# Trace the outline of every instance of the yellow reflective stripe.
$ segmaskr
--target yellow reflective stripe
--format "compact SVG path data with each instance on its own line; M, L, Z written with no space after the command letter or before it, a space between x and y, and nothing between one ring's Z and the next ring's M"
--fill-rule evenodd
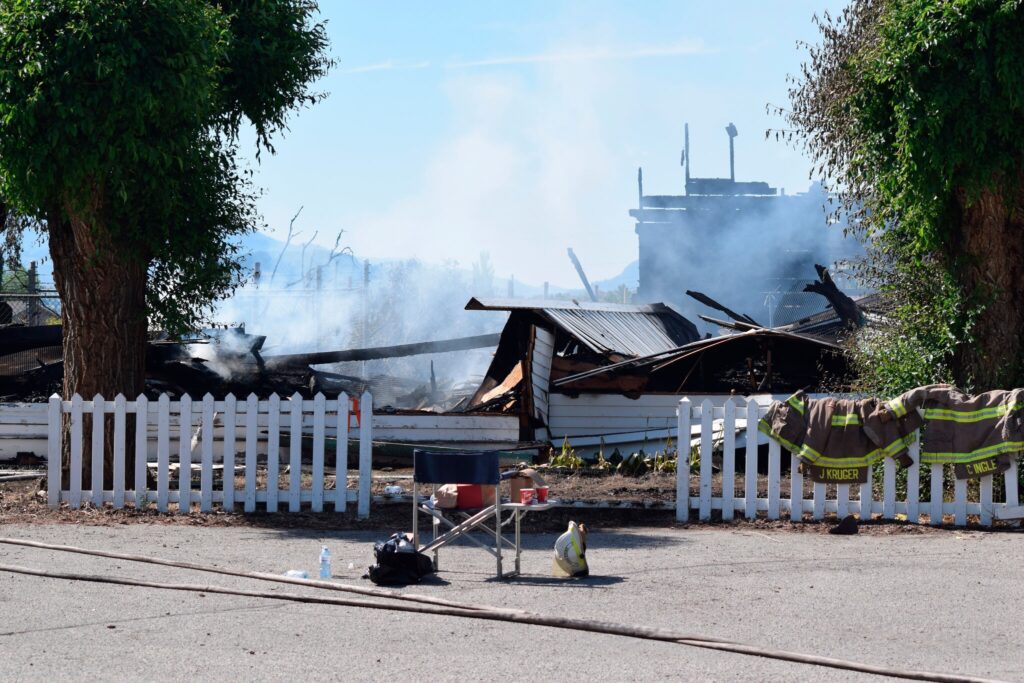
M803 401L798 399L795 395L789 397L786 402L799 412L802 416L805 412L805 405Z
M967 452L943 452L921 451L921 462L929 464L944 464L967 463L1007 453L1018 452L1024 450L1024 441L1008 441Z
M577 558L583 567L587 566L586 565L586 561L583 553L580 547L577 543L576 539L575 534L570 534L570 541L576 553Z
M836 458L821 456L819 455L813 458L807 458L810 464L817 466L844 467L865 467L871 464L877 459L875 456L880 454L879 449L861 457ZM807 457L802 454L802 457Z
M856 414L849 414L845 415L832 415L831 422L832 426L842 426L861 425L860 417Z
M791 443L780 435L772 430L770 426L766 420L762 419L758 423L758 430L771 438L773 438L793 454L798 454L801 448Z
M826 456L804 443L798 455L810 464L818 466L857 466L858 462L865 466L871 463L877 454L880 453L881 449L877 449L863 456L857 457L835 458Z
M854 467L862 467L871 465L887 456L892 457L901 452L911 443L915 441L916 437L913 433L895 441L883 448L878 448L871 451L862 456L842 458L827 457L804 443L798 455L812 464L817 466Z
M887 405L892 412L898 417L902 417L907 414L907 410L900 399L896 398L889 401Z
M1024 408L1024 403L1017 403L1010 405L994 406L973 411L960 411L949 409L930 408L924 410L925 418L929 420L940 420L964 423L976 422L1003 416L1010 412Z
M916 441L916 431L899 439L891 443L882 449L884 455L892 457L909 447L909 445Z

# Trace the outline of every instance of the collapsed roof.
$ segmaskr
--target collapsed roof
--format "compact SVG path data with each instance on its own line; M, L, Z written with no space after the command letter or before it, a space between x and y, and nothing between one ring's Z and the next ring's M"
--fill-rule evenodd
M661 303L636 305L554 300L480 299L473 297L466 305L466 310L506 311L515 312L510 321L519 314L537 318L558 329L567 342L579 345L594 353L630 357L647 355L679 346L700 338L695 325L669 306Z
M695 341L699 338L696 326L671 307L663 304L630 305L572 301L482 299L473 298L467 303L466 310L509 311L510 315L501 334L497 350L483 381L469 403L469 410L494 410L519 413L521 421L521 434L530 435L535 424L544 424L547 414L547 399L551 377L589 370L628 360L665 352Z

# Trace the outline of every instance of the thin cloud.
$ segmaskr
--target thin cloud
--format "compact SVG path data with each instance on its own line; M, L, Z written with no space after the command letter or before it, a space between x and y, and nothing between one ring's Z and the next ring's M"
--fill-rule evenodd
M430 62L426 61L414 62L397 62L389 60L380 63L358 66L344 70L344 73L351 74L374 72L380 71L409 70L422 69L430 67Z
M453 62L446 65L450 68L467 68L526 64L612 60L620 61L651 58L685 56L711 53L701 40L693 40L662 46L645 46L628 49L615 49L603 47L548 52L535 54L504 56L471 61Z

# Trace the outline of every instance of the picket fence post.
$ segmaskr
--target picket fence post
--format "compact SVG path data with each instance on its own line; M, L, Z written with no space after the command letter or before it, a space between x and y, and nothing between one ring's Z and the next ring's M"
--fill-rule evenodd
M268 513L278 512L278 502L280 486L279 481L280 432L281 400L277 393L272 393L268 402L268 425L266 509Z
M725 401L723 412L723 425L724 433L722 471L722 521L731 521L734 517L735 475L735 441L737 408L732 397Z
M790 481L791 485L790 504L790 520L794 522L802 521L803 513L803 474L799 471L800 461L797 454L790 452Z
M760 433L758 426L760 418L760 405L752 397L747 403L747 416L744 487L744 514L747 519L756 519L757 509L758 474L757 470Z
M1019 505L1018 480L1018 462L1016 458L1012 458L1010 467L1004 474L1005 502L1005 507L1016 507ZM1019 520L1013 525L1020 525Z
M954 524L957 526L965 526L967 522L966 504L967 490L967 481L958 478L954 478Z
M245 472L244 499L244 511L250 513L255 511L257 474L258 416L258 399L255 393L250 393L246 401L246 429L244 465ZM290 439L295 440L296 435L292 434Z
M48 506L52 509L57 509L60 503L62 484L61 462L62 458L63 411L62 398L55 394L50 397L48 404L48 413L47 472Z
M360 404L359 482L357 509L357 516L362 519L369 517L372 473L372 396L368 390L362 394Z
M178 513L183 514L188 514L190 510L191 488L191 446L192 424L192 401L189 395L185 394L178 401L179 424L178 428L179 450L179 490Z
M677 416L677 441L676 494L676 520L680 522L687 522L689 518L690 453L691 407L690 399L682 398L678 403L676 412Z
M168 508L169 462L169 424L170 409L169 398L167 394L162 394L158 400L158 432L157 483L157 509L161 512L166 512Z
M866 475L866 481L860 485L860 520L867 521L872 519L873 493L873 466L868 465Z
M913 463L908 470L907 481L907 509L906 516L908 522L916 524L920 522L920 506L919 502L920 496L920 446L919 442L916 438L909 446L908 451Z
M980 494L979 498L980 508L980 523L984 526L988 526L992 524L993 510L993 475L989 474L982 477L980 481Z
M224 428L224 436L222 460L223 464L222 488L223 502L223 509L228 512L233 512L235 500L235 453L237 430L237 399L232 392L226 396L224 404L223 424Z
M769 519L776 520L780 518L781 480L781 445L774 439L769 439L768 487L768 510L767 515Z
M322 392L318 392L314 398L313 409L312 481L311 508L313 512L323 512L324 495L325 425L326 398Z
M896 491L895 478L895 463L892 458L886 457L883 461L883 519L895 519L895 514Z
M91 464L91 478L90 487L92 504L96 507L102 507L103 503L104 475L104 398L97 393L92 400Z
M849 496L850 484L837 484L837 517L840 519L844 518L848 515L849 507Z
M711 519L713 436L712 422L713 418L713 405L709 399L705 399L701 405L701 432L699 478L699 521L706 521Z
M81 507L82 465L82 440L83 436L82 399L78 394L74 394L71 399L70 414L70 435L69 490L69 506L75 509Z
M211 393L206 393L203 398L202 408L201 443L200 512L208 512L212 510L213 477L213 440L215 425L214 398Z
M148 449L148 399L141 393L134 402L134 407L136 419L135 430L135 465L134 480L135 508L141 509L148 504L148 486L147 471Z
M348 448L350 424L350 400L346 392L342 392L338 397L336 441L335 488L335 497L334 508L335 512L345 512L347 505L348 463Z
M113 508L118 509L124 508L125 491L126 428L126 399L124 395L119 393L114 399L114 408L113 481Z
M289 472L288 507L290 512L300 512L301 459L302 439L302 424L305 407L305 402L299 392L295 392L291 398L292 407L291 418L291 430Z
M932 464L930 469L931 473L930 498L930 524L935 526L943 524L944 481L943 464Z

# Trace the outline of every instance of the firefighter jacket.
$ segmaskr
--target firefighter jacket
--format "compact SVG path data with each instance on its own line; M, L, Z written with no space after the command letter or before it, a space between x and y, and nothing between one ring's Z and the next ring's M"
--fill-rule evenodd
M880 405L881 415L886 420L900 419L919 411L923 414L924 422L920 459L923 464L953 464L957 479L977 478L1006 471L1016 454L1024 450L1024 389L990 391L974 396L964 394L951 385L930 385L911 390L890 401Z
M912 464L906 448L914 441L916 425L888 414L883 419L876 399L849 400L832 398L808 399L801 390L783 402L774 402L758 425L759 430L780 443L800 459L802 469L812 481L828 483L862 483L867 481L868 467L888 456L905 466Z

